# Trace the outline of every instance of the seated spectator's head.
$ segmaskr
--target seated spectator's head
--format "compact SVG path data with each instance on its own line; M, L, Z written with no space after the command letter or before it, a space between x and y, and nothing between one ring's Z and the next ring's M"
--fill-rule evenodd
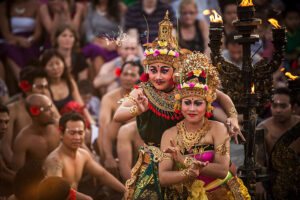
M117 23L120 23L121 19L121 11L120 0L111 0L107 1L97 0L93 0L89 1L91 2L93 9L97 10L97 6L101 5L106 4L106 14L105 16L112 19Z
M138 56L138 40L136 38L129 36L125 39L121 41L121 45L118 49L118 52L121 57L123 61L126 61L127 57L131 55L136 56L134 57Z
M237 19L237 1L235 0L218 0L220 8L222 13L222 17L224 22L224 24L232 24L232 21L236 19Z
M289 5L284 11L282 14L283 16L284 23L288 30L292 32L295 32L300 25L300 12L298 7Z
M14 187L14 193L17 199L20 200L37 200L37 192L39 183L44 179L45 175L44 170L43 172L42 161L32 160L25 163L25 165L20 169L19 169L14 178L14 183L13 181Z
M52 103L48 97L44 95L38 94L32 94L26 98L25 103L26 108L33 121L37 122L38 124L42 126L46 126L50 124L54 124L55 122L54 114L52 110L51 111Z
M134 61L128 61L124 63L121 67L120 76L121 85L124 89L129 90L133 88L135 84L137 84L139 80L140 76L143 72L143 67L138 59Z
M272 115L275 121L279 123L283 123L287 121L291 118L292 114L292 110L293 102L292 96L290 90L287 88L279 88L275 90L272 97L271 109Z
M61 130L62 136L62 142L65 147L71 150L75 151L82 145L84 141L85 133L86 126L84 117L79 114L75 112L70 112L72 113L63 114L59 121L59 129Z
M198 13L197 2L196 4L195 0L183 0L180 5L179 8L180 13L181 23L192 26L195 22L197 18Z
M234 39L235 33L230 33L225 39L225 44L229 54L229 56L232 62L237 63L239 63L242 59L242 45L241 45Z
M0 104L0 141L3 138L4 134L7 134L9 120L10 120L9 114L9 110L8 110L7 106Z
M47 75L45 71L45 70L32 66L26 66L20 73L20 84L19 84L22 90L25 94L27 96L31 94L48 94L48 84Z
M58 48L65 49L71 49L76 45L74 45L76 42L77 41L76 32L72 25L71 25L67 23L62 23L58 24L54 31L52 40L52 44L53 48L58 49Z
M92 97L93 89L93 85L91 81L87 80L81 80L77 83L79 91L79 92L83 100L85 105L87 105L90 101Z
M41 66L46 72L49 82L50 84L52 80L59 79L63 79L68 82L68 83L71 87L72 85L70 82L70 75L67 68L63 57L56 50L52 49L44 52L43 56L42 54L42 59L40 64Z
M71 189L70 185L64 178L58 177L52 176L54 177L49 177L45 179L39 184L38 191L38 200L65 200L70 199L72 198L70 197L75 195L75 192Z

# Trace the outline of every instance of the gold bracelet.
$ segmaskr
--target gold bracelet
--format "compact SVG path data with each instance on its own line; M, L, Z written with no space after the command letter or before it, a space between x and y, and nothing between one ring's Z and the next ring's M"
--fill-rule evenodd
M137 106L135 105L134 105L130 107L129 111L133 116L137 116L142 113L139 111Z
M229 117L236 118L238 117L238 114L235 107L234 106L232 107L231 108L229 112Z
M191 167L194 163L194 161L197 159L190 157L186 157L184 161L184 166L187 168Z
M125 98L126 98L132 103L134 104L132 105L136 105L136 103L134 99L131 95L127 94L126 96L125 94Z
M189 177L189 173L188 169L185 169L181 171L180 175L185 177Z

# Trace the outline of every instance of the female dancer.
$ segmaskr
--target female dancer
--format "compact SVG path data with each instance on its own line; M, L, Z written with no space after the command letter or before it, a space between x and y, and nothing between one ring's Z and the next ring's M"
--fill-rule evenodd
M241 180L234 176L229 172L230 154L230 137L224 124L216 121L206 119L207 113L211 112L212 108L211 104L216 97L216 89L220 84L217 71L210 63L208 58L198 51L188 55L184 61L180 73L180 82L178 86L178 92L175 96L178 104L181 105L176 108L181 110L184 119L175 126L165 131L162 137L161 144L161 150L166 152L165 157L170 159L163 159L159 165L159 181L162 186L168 186L165 191L165 199L186 199L201 200L220 199L224 200L239 199L250 199L247 189L243 184Z
M114 120L121 122L126 121L136 116L138 131L145 143L139 152L139 157L136 164L132 170L132 174L126 185L129 190L127 199L145 199L150 198L159 199L163 199L162 193L158 179L158 162L162 160L163 154L159 148L161 138L164 131L173 126L182 119L182 114L174 112L174 103L175 87L172 76L179 65L180 58L183 58L188 51L180 50L179 52L176 39L171 35L173 26L168 17L168 12L164 20L159 23L159 31L158 38L151 43L147 43L145 53L146 59L142 62L146 67L146 73L141 76L142 83L139 88L132 91L115 113ZM228 122L231 130L240 134L237 119L237 114L233 104L229 97L218 90L217 95L217 99L229 115Z

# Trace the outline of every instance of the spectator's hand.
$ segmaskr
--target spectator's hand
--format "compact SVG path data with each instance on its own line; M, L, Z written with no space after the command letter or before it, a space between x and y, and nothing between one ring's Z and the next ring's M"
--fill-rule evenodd
M226 124L229 130L229 132L230 136L234 136L236 144L238 144L238 134L241 137L242 141L246 141L243 135L240 130L238 122L238 119L234 117L231 117L226 119Z
M164 153L170 153L172 156L175 162L180 163L182 165L184 165L185 156L181 154L180 150L179 149L175 143L173 139L170 139L170 142L171 146L164 150Z
M18 43L20 47L27 48L28 48L32 45L31 44L28 40L28 39L23 37L19 37L17 40Z
M112 174L116 177L118 176L118 165L116 161L112 156L111 158L107 158L104 162L104 167Z
M262 182L257 182L256 185L256 199L259 200L266 200L267 198L266 192L262 184Z

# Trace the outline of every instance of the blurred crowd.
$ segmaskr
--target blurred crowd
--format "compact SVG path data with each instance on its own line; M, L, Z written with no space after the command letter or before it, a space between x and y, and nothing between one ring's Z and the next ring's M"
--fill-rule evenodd
M25 200L46 199L73 199L72 195L79 199L121 199L125 181L130 177L130 171L135 161L137 150L143 143L137 131L136 122L118 123L113 120L113 116L125 96L137 85L144 70L142 63L143 57L143 44L154 41L158 34L158 24L164 17L167 10L174 27L173 34L179 38L179 46L193 51L200 51L210 57L209 38L209 16L203 14L205 10L215 10L222 16L224 24L224 34L222 50L223 57L240 67L242 66L242 46L233 39L236 33L232 23L237 17L237 1L232 0L54 0L0 0L0 97L0 200L9 199ZM255 30L261 40L251 47L254 64L264 58L271 60L274 49L272 42L272 26L266 19L276 18L282 26L286 27L287 44L285 50L285 57L281 67L295 75L300 75L300 4L278 0L253 0L256 10L256 17L261 18L263 23ZM289 88L289 81L279 69L273 76L274 88ZM300 114L299 95L293 103L292 111L296 114ZM244 162L241 154L237 154L234 162L239 166ZM78 151L79 157L75 159L73 154L64 148L67 146ZM262 121L271 115L268 106L264 116L260 116ZM44 178L51 175L56 175L63 178ZM299 89L299 82L290 90ZM75 134L78 139L78 145L72 138ZM238 151L242 150L239 146L235 146Z

